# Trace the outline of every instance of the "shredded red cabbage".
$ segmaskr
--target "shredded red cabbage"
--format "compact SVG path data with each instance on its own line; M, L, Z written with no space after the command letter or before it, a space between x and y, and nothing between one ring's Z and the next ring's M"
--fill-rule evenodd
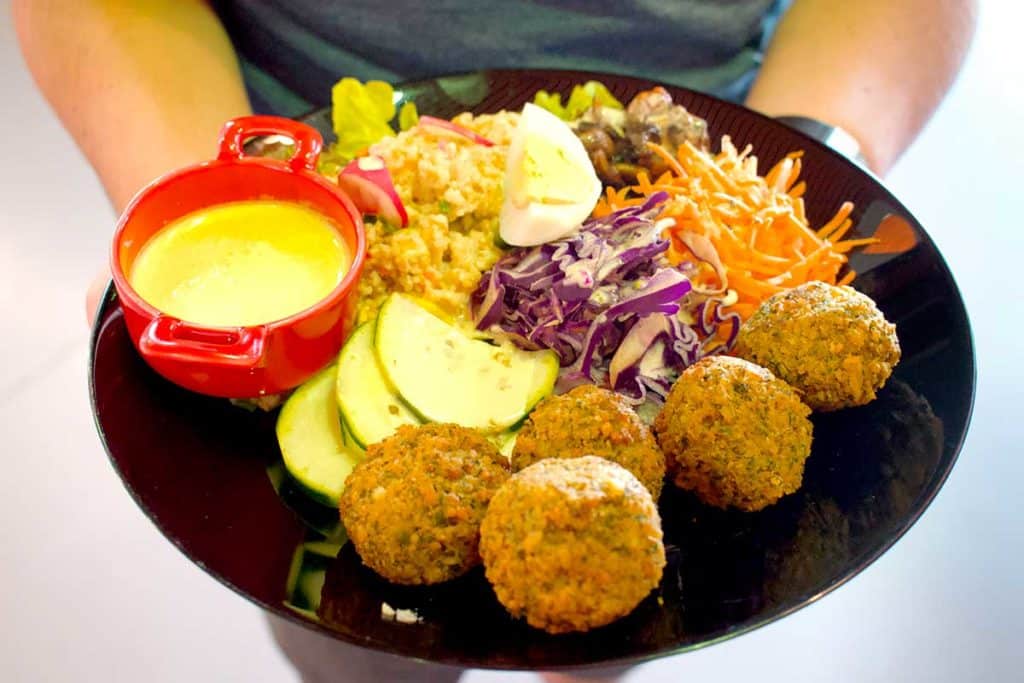
M656 218L668 194L656 192L641 205L624 209L585 223L577 234L562 240L511 252L486 273L470 301L477 329L502 332L527 349L549 348L556 351L563 369L559 381L560 391L587 382L608 386L638 402L662 401L681 371L704 356L731 349L740 325L738 315L721 316L721 300L697 297L686 274L687 266L672 267L664 257L669 245ZM732 325L726 344L715 342L719 325ZM695 322L697 329L683 322L682 307Z

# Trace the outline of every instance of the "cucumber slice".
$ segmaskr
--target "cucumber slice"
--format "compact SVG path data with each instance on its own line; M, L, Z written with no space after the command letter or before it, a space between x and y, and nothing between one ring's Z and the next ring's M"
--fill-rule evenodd
M294 552L288 577L286 581L285 605L299 613L315 618L327 572L341 548L340 544L324 542L308 542L299 545Z
M346 478L356 464L362 460L363 454L359 449L345 442L340 417L334 395L337 366L332 364L301 385L288 399L282 408L276 424L277 437L285 466L291 476L316 499L328 505L336 506Z
M374 349L375 322L370 322L359 327L347 341L339 356L336 387L337 402L351 436L362 448L391 436L401 426L407 424L415 425L420 423L419 419L405 404L400 397L388 384L379 367Z
M504 457L510 461L519 431L505 431L498 434L492 435L487 437L489 441L493 444Z
M299 518L304 525L326 539L334 540L346 538L339 514L337 505L332 504L323 496L315 494L308 488L300 483L287 471L283 460L276 460L267 467L267 474L273 488L283 504Z
M542 398L552 392L560 367L556 355L550 351L524 351L510 345L496 346L468 335L402 295L392 294L382 305L377 321L375 341L376 353L385 377L411 408L425 421L454 423L492 433L500 432L515 424Z

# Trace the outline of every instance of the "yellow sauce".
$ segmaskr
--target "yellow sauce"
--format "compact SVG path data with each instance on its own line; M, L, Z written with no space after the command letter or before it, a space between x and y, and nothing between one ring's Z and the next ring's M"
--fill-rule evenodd
M267 323L293 315L323 300L337 285L350 267L351 257L344 242L328 218L311 209L293 203L260 200L223 204L189 214L167 225L143 246L131 267L129 283L144 300L164 313L193 323L210 326L241 326Z

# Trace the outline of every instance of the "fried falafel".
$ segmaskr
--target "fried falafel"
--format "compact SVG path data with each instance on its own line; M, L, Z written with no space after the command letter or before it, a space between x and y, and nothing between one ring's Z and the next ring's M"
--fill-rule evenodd
M667 458L669 475L680 488L692 491L705 503L722 508L733 507L748 511L760 510L801 487L805 461L810 453L812 426L808 416L811 410L802 403L797 392L764 368L738 358L711 355L686 369L673 387L654 424L655 435Z
M514 617L525 617L530 625L552 633L584 631L604 625L631 612L659 583L666 562L659 513L648 489L626 469L601 457L587 456L575 458L546 458L513 475L494 495L481 526L480 550L487 575L499 600Z
M577 387L563 395L546 397L530 415L517 437L512 457L513 471L519 471L545 458L572 458L588 455L602 457L626 468L644 484L657 502L661 492L665 473L665 459L653 435L623 396L612 391L588 384Z
M505 460L485 438L474 430L450 424L429 424L420 426L403 426L392 436L368 448L366 459L354 468L346 480L339 507L346 531L363 563L388 580L400 584L435 584L458 577L479 563L479 525L492 495L509 476Z
M817 411L829 411L866 404L876 397L876 393L886 382L900 358L900 349L895 326L887 321L872 299L848 286L834 286L822 282L812 281L774 295L766 300L741 328L735 351L736 355L763 366L799 391L805 403Z

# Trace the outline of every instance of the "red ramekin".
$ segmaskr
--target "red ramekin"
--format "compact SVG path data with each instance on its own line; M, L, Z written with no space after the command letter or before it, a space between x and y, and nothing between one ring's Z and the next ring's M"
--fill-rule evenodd
M362 269L367 246L361 215L344 192L314 172L323 139L315 129L289 119L267 116L251 116L230 121L222 128L217 159L181 169L158 179L138 193L121 216L112 242L111 273L132 341L145 361L163 377L192 391L219 397L252 398L293 389L333 359L353 325L356 299L355 286ZM348 272L330 294L314 306L285 318L260 325L237 327L213 327L194 324L163 313L144 301L130 285L127 276L139 251L154 234L174 220L195 211L222 203L263 199L298 202L330 218L353 256ZM245 140L262 135L284 135L295 142L295 154L287 161L244 156Z

